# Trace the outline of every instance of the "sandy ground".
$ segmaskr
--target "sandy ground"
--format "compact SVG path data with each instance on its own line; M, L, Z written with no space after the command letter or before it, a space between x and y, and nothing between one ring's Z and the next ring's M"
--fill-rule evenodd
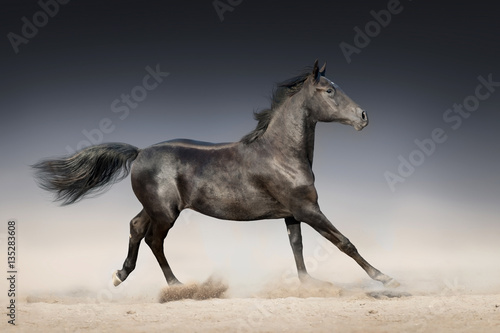
M126 256L128 228L89 219L94 224L72 223L62 220L53 226L53 221L23 227L20 222L19 271L16 290L16 327L7 324L7 279L0 279L0 332L299 332L500 332L500 275L498 237L497 229L477 228L477 234L465 227L463 233L450 233L451 227L437 231L421 224L413 228L396 228L393 234L385 231L371 234L362 229L349 231L372 263L402 283L399 288L389 290L372 280L351 259L323 240L312 230L304 228L304 256L309 271L314 278L329 281L334 285L303 285L298 282L295 265L282 224L227 224L215 221L183 221L172 233L165 247L170 262L180 280L187 283L183 288L163 288L166 283L154 256L144 244L139 254L136 270L118 287L113 286L111 276ZM0 263L6 263L6 251L0 250ZM211 276L216 283L189 284L210 280ZM65 219L71 219L73 212L68 210ZM381 245L376 247L376 239L380 236ZM222 277L225 283L217 282L216 277ZM171 300L162 303L159 298Z
M16 326L7 325L4 319L0 326L2 332L153 332L161 330L167 332L500 332L500 293L488 294L474 294L461 290L447 290L437 293L415 294L409 295L399 289L388 291L384 289L369 289L346 287L322 287L300 286L296 283L282 288L268 287L259 293L248 297L233 297L226 293L217 298L201 300L186 299L161 303L159 299L164 291L156 298L127 297L112 301L95 301L82 294L62 295L29 296L18 302ZM193 285L189 288L189 295L193 298Z

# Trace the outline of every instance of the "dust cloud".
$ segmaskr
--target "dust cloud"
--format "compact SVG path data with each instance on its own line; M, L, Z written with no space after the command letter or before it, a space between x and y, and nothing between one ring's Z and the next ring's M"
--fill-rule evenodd
M190 283L182 285L175 285L166 287L160 292L159 301L161 303L180 300L184 299L203 300L214 298L224 298L228 287L228 285L218 278L214 277L210 277L209 279L201 284L195 283Z
M400 288L388 289L370 278L354 261L325 240L309 227L303 226L304 259L310 275L323 282L303 284L299 282L292 253L283 221L270 221L238 223L209 219L198 214L183 214L170 232L165 243L165 253L175 274L184 286L168 286L155 258L148 246L142 242L136 268L124 282L117 287L113 286L111 277L114 271L120 268L127 254L128 234L127 222L112 212L97 219L90 208L76 217L73 209L61 210L50 219L40 219L28 227L25 219L19 218L18 295L19 323L25 325L26 330L67 328L74 331L97 331L119 327L126 331L137 329L191 331L204 327L208 332L229 331L260 331L293 327L297 330L325 331L328 323L342 328L357 327L371 329L375 319L380 330L419 332L432 324L434 328L449 325L448 331L482 320L483 325L473 329L495 332L500 322L500 269L498 239L499 230L493 214L484 214L477 225L464 223L475 216L460 213L463 219L445 214L426 220L418 216L412 217L407 207L389 217L391 225L376 226L356 223L358 216L339 216L347 222L336 224L356 246L363 257L380 270L400 282ZM120 215L133 216L135 209L123 209ZM400 318L396 327L386 329L395 317ZM166 313L170 319L155 327ZM6 291L5 281L1 281L0 287ZM3 292L0 301L5 304L6 300ZM47 316L57 319L46 322Z
M307 285L299 283L293 258L284 224L280 221L241 223L213 220L194 213L181 216L165 241L165 253L174 272L181 282L188 282L184 288L165 288L166 282L155 258L146 244L142 241L136 268L122 285L114 287L111 280L112 273L121 267L127 253L128 227L123 221L109 222L118 219L111 214L93 222L91 217L79 216L79 220L92 221L85 224L68 222L73 213L69 211L61 217L41 223L28 230L20 221L19 274L19 298L25 300L56 300L61 303L65 297L70 301L79 299L94 303L111 302L157 302L159 293L165 294L165 301L185 298L204 299L208 296L230 298L340 297L355 294L364 294L385 289L380 283L371 280L355 262L307 226L303 227L304 256L306 265L312 277L331 284ZM467 228L460 221L448 222L443 218L439 226L430 221L417 221L408 217L394 216L395 220L403 221L377 233L362 225L342 226L343 231L357 247L361 255L377 268L402 284L397 290L415 295L452 295L500 293L500 262L498 258L498 226Z

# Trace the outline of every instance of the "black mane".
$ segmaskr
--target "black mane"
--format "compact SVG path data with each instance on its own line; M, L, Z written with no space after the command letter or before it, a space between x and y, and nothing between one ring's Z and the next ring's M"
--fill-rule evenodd
M273 93L271 99L271 104L270 108L264 109L258 112L254 112L254 117L258 122L256 128L241 139L241 142L247 144L251 143L261 136L266 130L275 112L283 103L287 98L292 96L301 89L305 81L311 74L312 70L308 68L299 75L277 84L273 90Z

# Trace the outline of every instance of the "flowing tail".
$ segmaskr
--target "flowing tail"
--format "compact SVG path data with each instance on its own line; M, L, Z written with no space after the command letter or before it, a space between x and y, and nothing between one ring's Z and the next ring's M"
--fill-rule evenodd
M61 201L63 205L71 204L76 202L91 194L95 196L105 191L111 185L123 179L129 174L132 161L135 160L139 152L138 148L128 144L120 143L107 143L89 147L82 150L71 156L58 159L53 159L43 160L32 166L35 170L35 179L40 187L55 194L55 201Z

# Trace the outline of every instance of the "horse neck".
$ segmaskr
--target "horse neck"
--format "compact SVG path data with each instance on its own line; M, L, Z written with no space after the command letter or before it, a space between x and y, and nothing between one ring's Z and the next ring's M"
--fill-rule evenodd
M305 110L301 96L296 94L281 105L277 110L264 135L267 142L279 149L281 153L292 158L297 158L302 160L306 159L312 165L314 149L315 128L316 124L308 115L307 109Z

